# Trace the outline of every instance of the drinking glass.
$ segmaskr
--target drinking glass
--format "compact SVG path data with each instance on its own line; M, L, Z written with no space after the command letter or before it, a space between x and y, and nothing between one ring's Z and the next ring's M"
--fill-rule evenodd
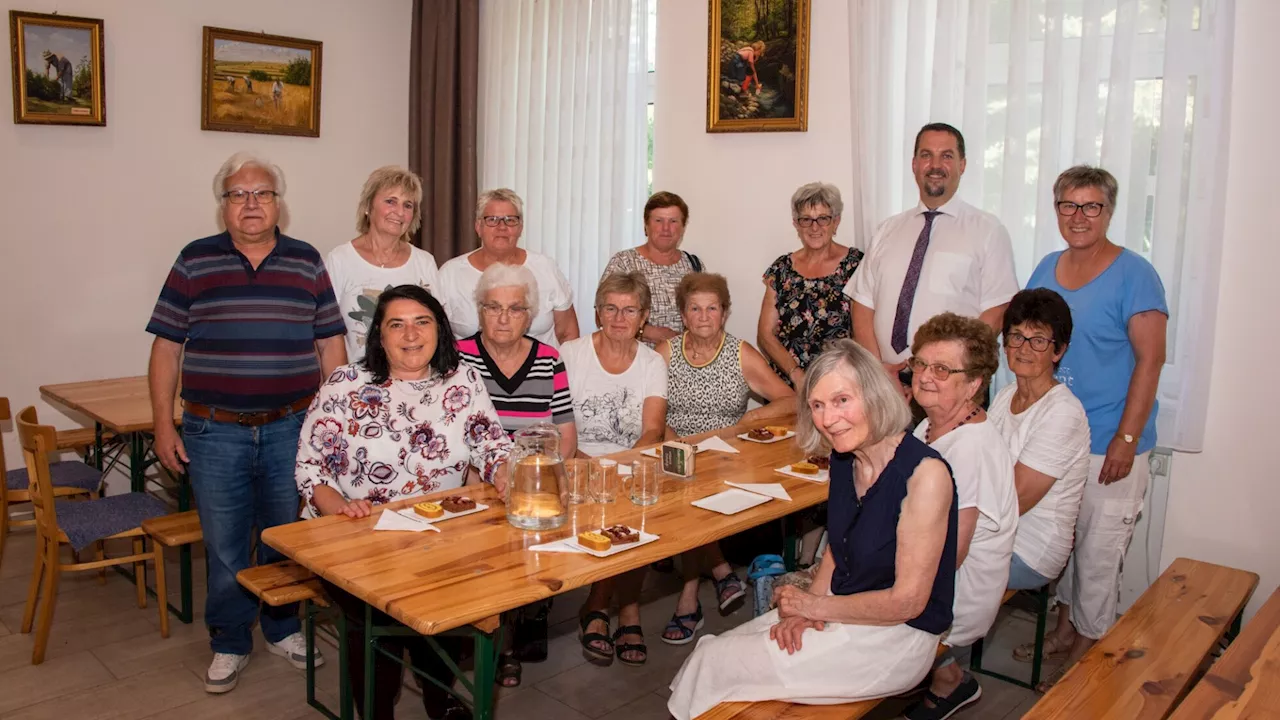
M656 504L659 500L662 477L657 460L649 458L642 458L633 463L630 493L630 499L635 505L648 506Z
M570 459L565 461L566 474L568 483L567 502L572 505L587 503L592 495L591 486L591 475L599 472L599 468L587 459Z
M605 458L591 461L595 467L595 472L591 473L589 479L589 491L593 500L598 503L612 503L616 501L620 482L618 465L616 461Z

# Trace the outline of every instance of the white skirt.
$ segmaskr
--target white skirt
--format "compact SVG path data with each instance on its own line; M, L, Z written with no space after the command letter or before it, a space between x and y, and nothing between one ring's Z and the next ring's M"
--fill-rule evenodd
M769 637L770 628L779 621L776 609L719 636L705 635L672 681L668 709L677 720L691 720L722 702L782 700L805 704L836 704L896 695L913 688L933 667L939 636L905 625L882 627L828 623L822 633L810 629L803 634L801 650L790 656Z

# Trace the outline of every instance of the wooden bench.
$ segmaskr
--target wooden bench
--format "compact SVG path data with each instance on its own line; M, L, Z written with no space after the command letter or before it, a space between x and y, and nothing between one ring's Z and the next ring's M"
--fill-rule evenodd
M1172 720L1225 720L1249 718L1280 718L1280 588L1272 595L1206 675L1198 681L1172 716Z
M721 703L709 711L699 716L697 720L854 720L864 717L877 707L884 698L833 705L809 705L792 703L784 701L736 702ZM1001 604L1007 603L1018 591L1008 589L1002 597ZM941 656L949 647L943 643L939 643L936 655Z
M1041 720L1050 718L1106 720L1164 719L1185 693L1193 676L1243 609L1258 581L1257 574L1179 557L1095 645L1064 676L1023 718Z
M143 522L142 527L155 541L166 547L178 547L195 543L202 540L202 531L196 510L191 510L150 519Z
M275 607L306 600L325 607L327 604L320 581L311 571L292 561L286 560L270 564L248 568L237 573L237 579L239 583L268 605Z

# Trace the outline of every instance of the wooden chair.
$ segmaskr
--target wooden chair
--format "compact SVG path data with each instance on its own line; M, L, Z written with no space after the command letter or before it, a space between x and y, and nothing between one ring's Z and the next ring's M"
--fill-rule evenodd
M156 585L162 638L169 635L164 563L160 544L153 542L151 551L145 551L146 533L139 527L142 519L163 514L168 509L157 499L144 493L131 493L86 501L56 505L48 455L56 450L56 433L52 427L39 425L35 407L26 407L18 414L16 424L31 484L30 499L35 511L36 531L36 560L27 596L21 628L23 634L31 631L42 588L44 596L32 654L32 665L43 662L57 597L58 582L63 571L95 570L115 565L133 563L139 608L146 608L146 560L155 562ZM72 542L60 521L68 524L78 536L83 532L89 536L112 523L137 521L127 530L99 534L101 540L128 539L132 540L132 554L116 558L106 558L99 544L98 559L87 562L61 563L60 545Z
M26 468L7 470L4 457L3 436L0 432L0 475L5 481L5 486L0 492L0 560L3 560L3 550L10 527L35 526L36 520L14 520L10 518L10 505L31 502L29 475ZM54 462L49 465L53 496L57 498L80 496L87 498L100 491L102 484L102 473L82 462L76 461ZM0 422L11 420L11 410L8 398L0 396ZM56 449L70 449L77 446L65 444L60 437L56 442Z

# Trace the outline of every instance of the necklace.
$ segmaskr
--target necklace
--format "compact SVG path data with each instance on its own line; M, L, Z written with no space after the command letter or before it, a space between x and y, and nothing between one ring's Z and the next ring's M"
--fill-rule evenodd
M683 349L686 353L686 360L692 366L696 368L704 367L712 362L719 354L725 341L725 334L721 333L719 342L714 351L708 350L702 350L692 346L688 341L689 337L689 333L685 332L683 336Z
M383 258L379 258L379 254L376 245L371 238L366 238L369 250L368 251L374 262L380 268L386 268L388 264L395 261L398 257L400 253L400 242L396 240L396 244L392 246L387 256Z
M977 416L982 409L980 406L975 406L973 410L955 425L951 430L953 430L965 424ZM934 434L934 427L931 423L926 434L926 444L931 444L945 433Z

